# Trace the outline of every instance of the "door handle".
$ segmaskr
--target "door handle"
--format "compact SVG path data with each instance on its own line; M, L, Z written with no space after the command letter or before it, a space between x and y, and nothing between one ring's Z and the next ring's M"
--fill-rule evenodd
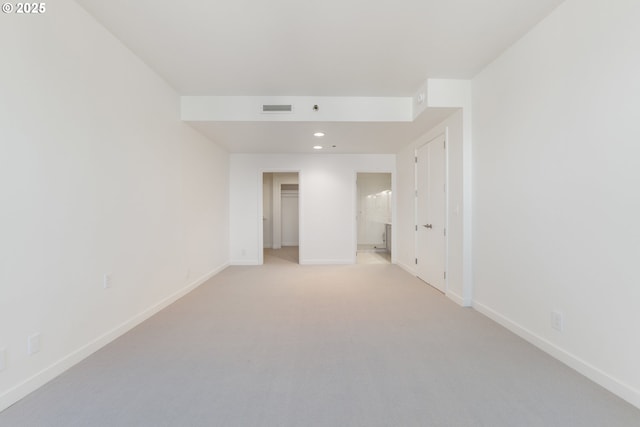
M432 229L432 224L424 224L423 227L430 229Z

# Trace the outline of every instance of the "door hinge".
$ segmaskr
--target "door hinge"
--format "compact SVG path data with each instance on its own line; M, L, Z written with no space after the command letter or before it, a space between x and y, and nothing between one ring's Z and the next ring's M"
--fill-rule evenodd
M417 224L415 227L415 231L418 231L418 227Z
M418 190L415 190L415 197L418 197Z
M446 149L446 140L444 140L443 143L443 148Z
M416 257L415 259L415 263L417 266L418 262L418 260Z
M445 227L444 230L444 236L447 236L447 231Z
M444 278L446 281L447 276L446 278L446 272L444 272Z
M418 163L418 158L416 155L414 158L415 163Z

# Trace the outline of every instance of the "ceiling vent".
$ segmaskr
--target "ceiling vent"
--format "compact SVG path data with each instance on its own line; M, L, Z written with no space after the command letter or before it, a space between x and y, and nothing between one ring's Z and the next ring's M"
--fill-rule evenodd
M294 107L290 104L286 105L262 105L262 112L265 113L292 113Z

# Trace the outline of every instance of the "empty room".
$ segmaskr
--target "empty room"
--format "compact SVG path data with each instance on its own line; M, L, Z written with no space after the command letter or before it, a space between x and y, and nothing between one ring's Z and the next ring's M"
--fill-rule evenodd
M640 51L639 0L459 0L193 1L189 2L65 0L26 3L4 0L0 21L0 426L563 426L640 426L640 221Z

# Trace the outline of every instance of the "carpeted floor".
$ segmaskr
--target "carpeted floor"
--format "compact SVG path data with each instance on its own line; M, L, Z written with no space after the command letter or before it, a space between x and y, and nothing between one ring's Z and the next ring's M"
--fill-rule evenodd
M285 246L279 249L264 248L264 264L299 264L299 246Z
M435 290L393 265L303 266L284 262L255 267L230 267L199 288L18 403L0 414L0 426L305 426L455 426L539 426L543 427L640 426L640 411L540 351L473 310L458 307Z
M357 250L356 263L359 264L391 264L391 254L388 252L369 250Z

